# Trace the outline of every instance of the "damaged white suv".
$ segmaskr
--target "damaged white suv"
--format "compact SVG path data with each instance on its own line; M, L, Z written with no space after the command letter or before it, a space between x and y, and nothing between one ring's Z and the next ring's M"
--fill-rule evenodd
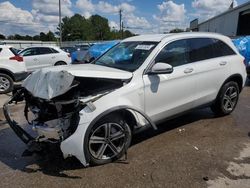
M229 38L218 34L206 33L182 33L180 34L158 35L145 35L132 37L124 40L90 64L70 66L60 66L43 69L33 73L25 80L22 86L4 106L5 116L13 130L28 146L30 151L40 151L49 143L58 143L65 158L71 156L77 157L84 166L104 164L120 158L126 151L130 144L134 131L149 125L156 130L156 124L165 119L198 107L209 105L217 115L228 115L234 110L246 79L246 70L244 64L244 58L239 54ZM10 104L25 101L24 114L33 133L28 133L15 121L10 117L9 108Z

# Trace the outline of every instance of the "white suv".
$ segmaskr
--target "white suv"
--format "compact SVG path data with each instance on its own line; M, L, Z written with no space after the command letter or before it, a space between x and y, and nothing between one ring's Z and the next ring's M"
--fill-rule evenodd
M22 57L19 56L11 46L4 45L0 45L0 94L4 94L9 92L12 91L14 82L17 82L22 80L26 78L27 76L27 74L25 64Z
M41 70L33 73L24 81L23 86L4 107L6 118L15 132L29 147L30 151L39 151L45 147L44 143L59 143L64 157L75 156L81 161L84 166L104 164L120 158L126 151L131 141L133 131L149 125L156 129L156 124L167 119L200 106L211 106L212 111L217 115L226 115L231 113L235 108L246 79L246 70L244 64L244 59L238 52L229 38L218 34L206 33L183 33L179 34L159 35L143 35L126 39L90 64L71 66L64 66ZM28 113L33 113L36 118L28 120L38 136L34 138L18 126L9 116L8 105L21 100L26 100L25 117L30 117Z
M31 71L42 68L57 65L66 65L71 63L71 57L69 53L67 53L64 51L57 47L52 46L44 47L46 46L43 46L39 47L30 47L23 50L18 53L23 57L26 63L27 70L30 71Z

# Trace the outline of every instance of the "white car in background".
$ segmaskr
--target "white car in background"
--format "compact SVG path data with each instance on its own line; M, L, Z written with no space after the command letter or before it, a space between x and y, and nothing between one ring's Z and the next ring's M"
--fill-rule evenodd
M19 56L20 54L24 59L28 71L34 71L34 70L46 67L60 65L66 65L71 63L71 57L69 53L67 53L59 48L54 46L41 46L39 47L30 47L23 50L19 52Z
M42 69L31 74L24 82L22 86L4 107L5 116L11 127L24 143L29 146L29 151L40 151L50 143L55 143L59 144L64 157L76 156L84 166L105 164L118 159L125 153L130 144L133 133L137 130L149 125L156 129L156 125L168 118L174 117L195 108L209 106L216 115L227 115L234 111L246 80L246 70L244 60L228 37L222 35L210 33L186 33L163 35L145 35L128 38L124 40L91 63L73 66L64 66ZM37 137L32 136L24 130L15 121L10 118L8 107L11 104L23 100L27 103L24 109L24 114Z
M16 53L15 49L10 46L4 45L0 45L0 94L8 93L8 92L12 91L14 83L22 80L26 78L27 76L27 72L25 64L22 57L21 57Z

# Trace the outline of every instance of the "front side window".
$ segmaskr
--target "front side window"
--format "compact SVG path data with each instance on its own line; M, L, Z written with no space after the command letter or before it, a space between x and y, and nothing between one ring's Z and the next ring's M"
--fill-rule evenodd
M115 68L132 72L139 68L143 63L158 43L156 42L150 42L135 41L131 42L124 42L119 44L113 48L112 48L106 53L95 61L92 63L99 65Z
M174 67L183 65L189 63L189 54L188 50L187 41L185 40L177 40L179 41L175 41L165 46L157 56L155 59L155 63L159 62L163 63L167 63Z

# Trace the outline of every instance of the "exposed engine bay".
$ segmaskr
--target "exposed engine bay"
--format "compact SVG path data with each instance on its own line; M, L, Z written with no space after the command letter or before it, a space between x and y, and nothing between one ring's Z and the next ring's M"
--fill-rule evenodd
M16 89L11 100L4 105L4 112L7 120L14 131L26 144L47 142L52 143L59 143L61 142L70 136L76 131L80 118L80 111L88 105L90 110L96 110L92 102L120 87L122 87L125 81L117 79L90 78L78 77L74 77L70 85L68 85L64 94L60 94L61 91L52 94L56 97L50 98L46 98L44 94L47 89L40 87L42 89L36 91L37 96L30 92L25 86L26 80L21 88ZM36 133L36 137L33 137L29 134L16 122L10 118L9 114L8 105L21 102L25 102L24 108L23 112L29 126L32 126L32 130ZM61 78L59 85L65 83L63 79ZM43 93L44 98L36 97ZM40 83L36 83L37 87ZM32 80L32 77L28 78Z

